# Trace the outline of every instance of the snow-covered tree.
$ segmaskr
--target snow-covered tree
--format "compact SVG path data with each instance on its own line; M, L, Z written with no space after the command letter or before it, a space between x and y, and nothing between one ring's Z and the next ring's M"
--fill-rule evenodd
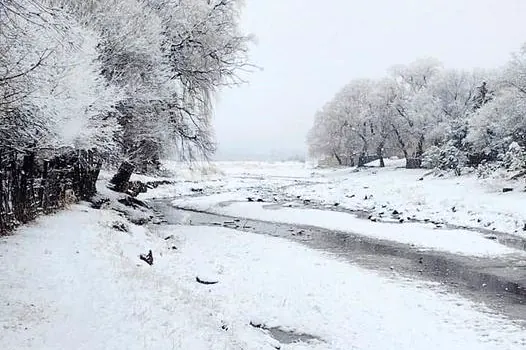
M238 0L195 1L189 0L179 1L149 0L149 5L156 10L162 21L164 38L163 49L171 69L171 79L177 81L178 91L171 96L170 103L164 103L167 124L174 146L178 148L181 155L187 158L192 158L198 153L207 156L214 150L210 124L211 111L214 94L223 86L240 83L238 76L239 71L249 67L247 53L251 38L240 31L238 24L242 2Z
M397 111L394 105L398 98L398 86L393 79L385 78L376 83L369 98L371 111L371 116L370 121L373 126L371 135L375 150L375 153L379 160L381 167L385 166L384 157L386 153L393 153L394 139L394 126L397 116Z
M478 150L477 159L481 161L495 161L503 158L512 143L517 147L526 149L526 46L515 54L495 81L495 89L490 89L484 96L488 96L483 105L479 107L469 119L470 130L467 138L474 150Z
M4 2L1 7L4 19L0 42L3 52L0 64L2 70L0 86L3 95L0 128L1 137L0 146L21 151L42 149L75 148L97 148L108 152L112 147L113 134L116 130L116 121L106 116L119 98L119 92L107 84L100 75L100 65L97 61L98 54L96 50L99 40L98 36L85 28L66 14L50 7L42 2L20 0L16 1Z
M477 70L472 72L467 71L448 69L437 74L428 87L429 100L428 105L434 121L431 126L426 137L430 145L438 146L444 155L438 167L446 169L452 169L452 163L462 167L468 163L467 159L475 163L477 158L476 152L467 139L470 117L480 108L490 101L492 92L488 88L486 80L492 78L492 72ZM459 161L444 161L445 157L449 159L455 158ZM428 151L434 153L433 148Z
M151 164L155 164L168 148L177 149L180 156L185 159L211 155L215 148L210 121L214 95L220 87L240 82L236 74L247 66L247 52L251 38L240 31L238 23L242 3L236 0L196 1L186 0L46 0L56 8L62 8L86 28L99 37L97 48L101 67L100 71L107 83L122 92L116 113L109 113L118 119L122 131L116 135L124 158L145 169Z
M318 112L315 118L315 123L308 136L309 147L311 155L322 155L335 157L340 164L353 164L355 156L359 155L363 161L373 144L373 135L375 131L373 121L373 111L370 100L374 82L370 80L363 79L352 81L341 89L330 102L325 105L323 109Z
M436 60L431 58L417 60L407 65L399 65L391 68L391 75L398 85L397 97L393 104L396 114L392 124L394 134L398 143L399 147L407 161L407 167L419 167L426 144L426 136L431 126L435 117L433 109L429 104L431 98L427 87L441 70L441 63Z
M309 154L314 157L319 158L326 158L328 157L336 159L339 165L354 165L346 160L350 157L347 157L346 140L344 130L344 120L337 120L342 115L328 113L328 109L331 106L326 106L315 114L314 121L314 126L309 132L307 136L307 140L309 147Z

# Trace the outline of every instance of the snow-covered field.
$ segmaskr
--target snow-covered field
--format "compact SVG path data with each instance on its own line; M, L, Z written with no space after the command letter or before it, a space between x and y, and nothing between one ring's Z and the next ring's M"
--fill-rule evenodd
M455 293L439 284L404 278L394 272L377 272L355 266L331 254L313 250L285 239L215 227L157 225L136 226L109 209L96 210L82 204L20 228L13 236L0 238L0 349L404 349L526 349L526 337L521 325ZM407 171L394 168L357 171L350 169L317 169L298 163L225 162L214 164L214 168L188 170L173 162L166 177L175 183L143 193L140 198L173 197L177 204L242 217L323 227L416 245L422 249L443 250L458 254L478 256L500 256L524 254L470 231L434 229L433 225L416 223L392 224L371 222L346 213L293 207L285 208L268 203L248 202L247 196L289 200L296 197L354 208L386 205L385 210L396 208L406 216L418 215L474 224L470 218L481 215L498 227L509 228L499 220L511 216L523 220L522 192L499 193L500 183L484 183L472 178L420 178L424 171ZM314 340L287 344L272 337L270 332L254 327L250 323L312 336ZM154 262L151 267L138 258L152 249ZM197 282L196 278L219 283L206 285ZM154 180L143 176L134 178L144 181Z
M113 213L75 206L72 210L38 220L35 224L22 228L13 237L2 238L0 272L2 311L0 318L0 349L276 349L400 349L520 349L526 346L526 338L518 324L487 312L483 306L475 304L457 295L449 294L438 285L382 275L340 262L336 258L281 239L217 228L166 226L151 231L132 225L129 233L111 229L112 222L123 220ZM264 331L250 326L250 322L311 335L319 339L311 342L280 344ZM137 256L149 249L154 252L154 266L147 266ZM196 282L195 278L219 281L214 285L203 285Z

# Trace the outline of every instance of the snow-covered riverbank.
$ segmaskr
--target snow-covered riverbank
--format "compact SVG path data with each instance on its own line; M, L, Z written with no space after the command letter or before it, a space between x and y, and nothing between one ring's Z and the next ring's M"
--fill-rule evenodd
M92 209L79 205L66 212L40 219L33 225L20 229L14 236L3 238L0 247L1 264L0 268L2 307L0 342L1 349L219 349L272 349L279 346L283 349L444 349L519 349L526 345L522 330L517 324L489 313L485 308L454 294L448 294L438 285L387 276L353 266L286 240L216 228L173 226L159 226L150 230L129 224L130 232L123 232L111 227L124 220L109 211ZM251 326L250 322L289 331L309 334L319 339L308 343L280 344L266 332ZM154 265L148 266L138 256L150 249L154 252ZM207 286L196 282L196 277L219 283Z
M478 179L475 174L460 176L449 175L442 177L431 176L428 170L410 170L399 168L404 161L387 161L387 168L364 168L316 169L307 164L295 162L278 162L274 163L252 162L214 162L204 174L196 170L190 172L176 163L169 163L168 168L174 172L174 179L179 182L179 186L163 188L150 192L143 198L154 197L170 197L197 194L190 189L196 187L204 190L205 194L229 192L240 198L254 195L260 187L277 198L297 198L330 206L336 203L342 208L369 211L380 220L396 209L402 218L421 221L425 220L463 226L500 231L526 238L526 197L524 180L508 180L504 177L488 179ZM198 182L191 181L192 177L198 176ZM511 192L503 192L503 188L511 189Z
M317 251L285 239L215 227L172 225L134 225L110 209L92 209L85 203L58 214L38 219L35 223L22 227L12 236L0 238L0 291L2 306L0 317L0 349L14 349L349 349L523 349L526 345L526 338L520 324L495 313L482 304L467 299L436 283L404 278L396 273L377 272L353 265L333 255ZM278 221L316 225L349 225L367 232L377 226L359 227L355 225L385 225L355 218L348 222L345 213L327 212L297 208L265 208L266 203L249 203L245 197L269 194L286 197L286 191L305 191L312 186L336 186L339 181L351 181L356 174L345 170L313 170L298 164L224 163L217 165L218 170L195 181L191 177L171 179L174 184L152 190L141 197L193 195L182 202L188 205L206 204L238 216L269 215ZM450 239L449 247L437 246L435 233L446 231L423 227L419 224L404 224L395 226L408 229L404 235L434 249L456 248L477 256L481 254L509 254L508 248L465 231ZM305 342L291 343L254 325L280 330L287 334L303 334ZM139 259L139 254L145 254L151 249L154 260L152 267ZM217 204L228 198L245 201L223 206ZM205 285L195 279L202 281L218 283Z

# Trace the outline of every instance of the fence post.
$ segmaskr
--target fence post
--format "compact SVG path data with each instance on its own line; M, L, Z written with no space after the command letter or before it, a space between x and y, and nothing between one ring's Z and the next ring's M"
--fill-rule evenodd
M2 235L7 229L7 216L6 218L7 211L7 207L5 207L5 204L7 204L7 193L4 188L4 177L5 179L4 172L4 168L3 155L0 151L0 235Z
M39 196L40 206L44 214L47 210L47 202L48 182L48 178L49 160L45 159L43 161L43 170L41 176L40 186L39 191Z

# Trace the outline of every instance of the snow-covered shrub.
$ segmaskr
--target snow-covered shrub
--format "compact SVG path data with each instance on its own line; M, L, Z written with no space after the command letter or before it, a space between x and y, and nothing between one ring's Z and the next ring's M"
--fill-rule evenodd
M424 153L422 159L422 167L426 169L433 169L438 168L440 167L441 159L441 154L442 152L440 148L436 146L430 146Z
M466 166L467 162L467 157L464 151L461 150L454 146L453 142L448 142L442 149L442 154L441 167L447 169L458 170Z
M510 171L517 171L526 169L526 150L522 147L516 142L512 142L509 146L507 152L501 156L502 165Z
M443 170L453 170L455 174L460 175L462 170L467 164L468 160L465 152L459 149L454 144L453 139L441 147L433 146L428 149L424 154L422 163L423 167L431 169L435 168Z
M507 151L498 155L498 160L490 162L485 161L477 167L477 175L482 178L492 177L499 173L514 172L518 172L526 170L526 150L516 142L512 142L508 147Z
M493 177L495 173L496 174L499 169L502 169L501 164L498 162L494 162L482 161L482 163L477 166L476 171L477 176L481 178L488 178Z

